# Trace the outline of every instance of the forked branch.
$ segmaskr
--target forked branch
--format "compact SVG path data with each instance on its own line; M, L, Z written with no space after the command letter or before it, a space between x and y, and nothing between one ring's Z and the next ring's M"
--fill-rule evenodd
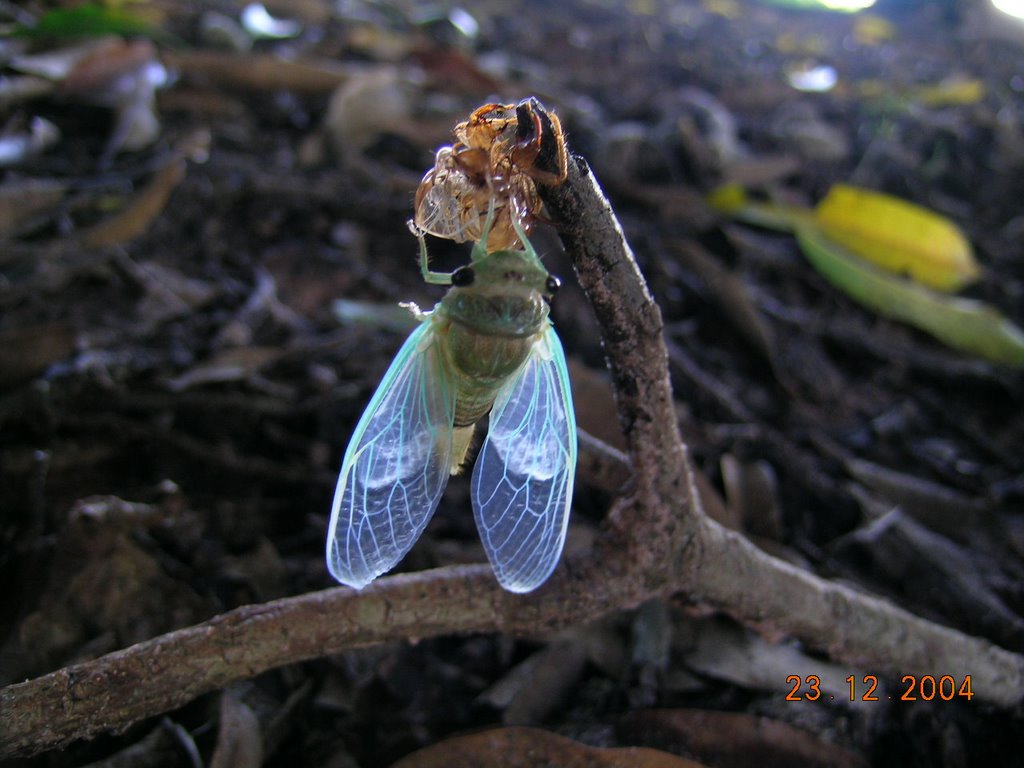
M616 391L620 419L627 438L635 479L632 496L618 501L593 552L567 560L544 587L524 597L502 591L486 566L449 568L379 579L361 592L337 588L237 609L197 625L0 690L0 756L29 755L102 732L122 729L139 720L179 707L197 696L272 668L383 641L477 631L527 632L584 621L661 596L684 594L690 601L727 612L748 625L795 637L810 647L828 652L834 660L885 674L971 674L977 699L1008 708L1024 701L1024 658L986 642L916 617L884 601L820 579L762 553L742 537L720 527L702 513L676 423L660 316L608 203L583 159L573 158L566 184L542 192L599 320Z

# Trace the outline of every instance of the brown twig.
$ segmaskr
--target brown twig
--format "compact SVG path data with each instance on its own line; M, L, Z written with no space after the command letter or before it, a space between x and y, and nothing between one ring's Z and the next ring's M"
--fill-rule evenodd
M693 602L725 611L745 623L771 633L791 635L841 661L882 675L929 674L971 675L977 700L1009 708L1024 700L1024 657L909 614L889 603L825 581L764 554L746 540L709 520L702 512L676 425L660 317L608 204L585 162L576 158L566 184L543 193L599 319L616 390L619 414L634 469L630 495L617 503L593 552L568 560L545 587L525 597L502 592L485 566L457 567L381 579L361 592L340 588L239 608L199 625L164 635L115 653L0 690L0 756L32 754L173 709L202 694L278 666L386 640L478 631L525 632L582 621L659 596L683 593Z

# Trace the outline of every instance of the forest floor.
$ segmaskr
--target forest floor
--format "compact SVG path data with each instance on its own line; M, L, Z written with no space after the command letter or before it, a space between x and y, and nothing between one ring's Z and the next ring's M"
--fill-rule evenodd
M420 279L416 241L406 228L417 184L456 124L482 103L537 97L562 120L570 150L586 157L606 190L663 314L681 428L696 466L723 499L715 514L775 555L1013 651L1024 650L1024 383L1019 371L952 351L925 334L869 313L816 274L790 236L725 221L704 204L705 194L729 180L811 207L840 181L906 198L955 220L973 244L983 275L965 291L1024 325L1024 30L991 19L981 3L911 3L872 17L795 10L736 0L528 3L514 11L494 0L431 16L412 3L267 3L294 28L254 42L237 22L240 5L216 3L223 17L189 2L163 1L156 42L108 43L93 60L134 78L166 68L152 106L136 78L128 96L94 70L33 97L0 100L7 137L55 132L48 146L0 169L0 583L0 684L18 682L209 618L234 607L331 587L322 549L338 467L350 433L410 325L398 302L431 307L443 293ZM849 669L681 602L657 602L584 626L528 637L485 635L385 644L275 670L128 730L17 763L25 766L226 764L218 739L232 716L269 765L386 766L420 748L481 727L530 724L593 746L652 746L710 765L987 765L1024 748L1022 717L960 696L966 670L933 670L957 684L952 700L900 701L906 682L880 679L877 701L862 701L872 669ZM569 357L581 428L621 447L597 326L554 232L539 227L534 244L563 284L551 316ZM482 561L465 479L454 478L429 529L398 571ZM608 493L578 484L568 547L586 547L608 509ZM29 54L44 59L81 41L3 39L3 65L11 76ZM437 269L465 260L468 246L430 239ZM795 674L801 699L812 673L827 681L821 701L787 701Z

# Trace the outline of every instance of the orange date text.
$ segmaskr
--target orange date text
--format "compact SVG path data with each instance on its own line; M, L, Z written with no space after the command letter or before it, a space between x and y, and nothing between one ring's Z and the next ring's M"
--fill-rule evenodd
M833 701L839 696L845 696L851 701L873 702L883 700L914 701L951 701L955 699L971 700L974 695L970 673L959 678L952 675L902 675L896 694L886 694L879 688L879 676L868 674L858 678L852 674L846 678L847 690L840 694L829 694L823 690L820 678L813 674L802 677L793 674L786 678L787 685L791 686L786 696L786 701Z

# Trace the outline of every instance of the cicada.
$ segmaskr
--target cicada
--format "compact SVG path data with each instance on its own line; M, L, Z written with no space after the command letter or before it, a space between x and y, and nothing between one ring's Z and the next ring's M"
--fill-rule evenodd
M420 183L415 200L415 222L420 229L436 236L462 242L479 240L488 211L495 205L496 211L488 242L490 250L504 250L520 244L511 222L516 221L528 233L532 218L542 209L535 183L558 185L566 179L567 155L561 124L556 115L546 111L537 99L528 99L516 104L487 104L474 111L468 120L455 126L456 143L439 149L433 166ZM541 158L555 170L544 170L537 163Z
M396 565L416 542L437 507L450 475L461 472L478 422L489 414L489 426L473 467L470 490L475 520L485 551L500 585L519 594L539 587L555 568L564 544L573 489L577 450L576 426L564 351L549 319L549 301L560 283L546 271L518 221L510 221L523 249L488 251L487 242L496 213L491 203L480 241L473 248L470 264L450 273L430 271L423 234L419 230L421 271L427 283L452 286L433 311L424 314L412 306L420 323L402 346L357 425L341 465L327 537L326 555L330 573L341 583L359 589Z

